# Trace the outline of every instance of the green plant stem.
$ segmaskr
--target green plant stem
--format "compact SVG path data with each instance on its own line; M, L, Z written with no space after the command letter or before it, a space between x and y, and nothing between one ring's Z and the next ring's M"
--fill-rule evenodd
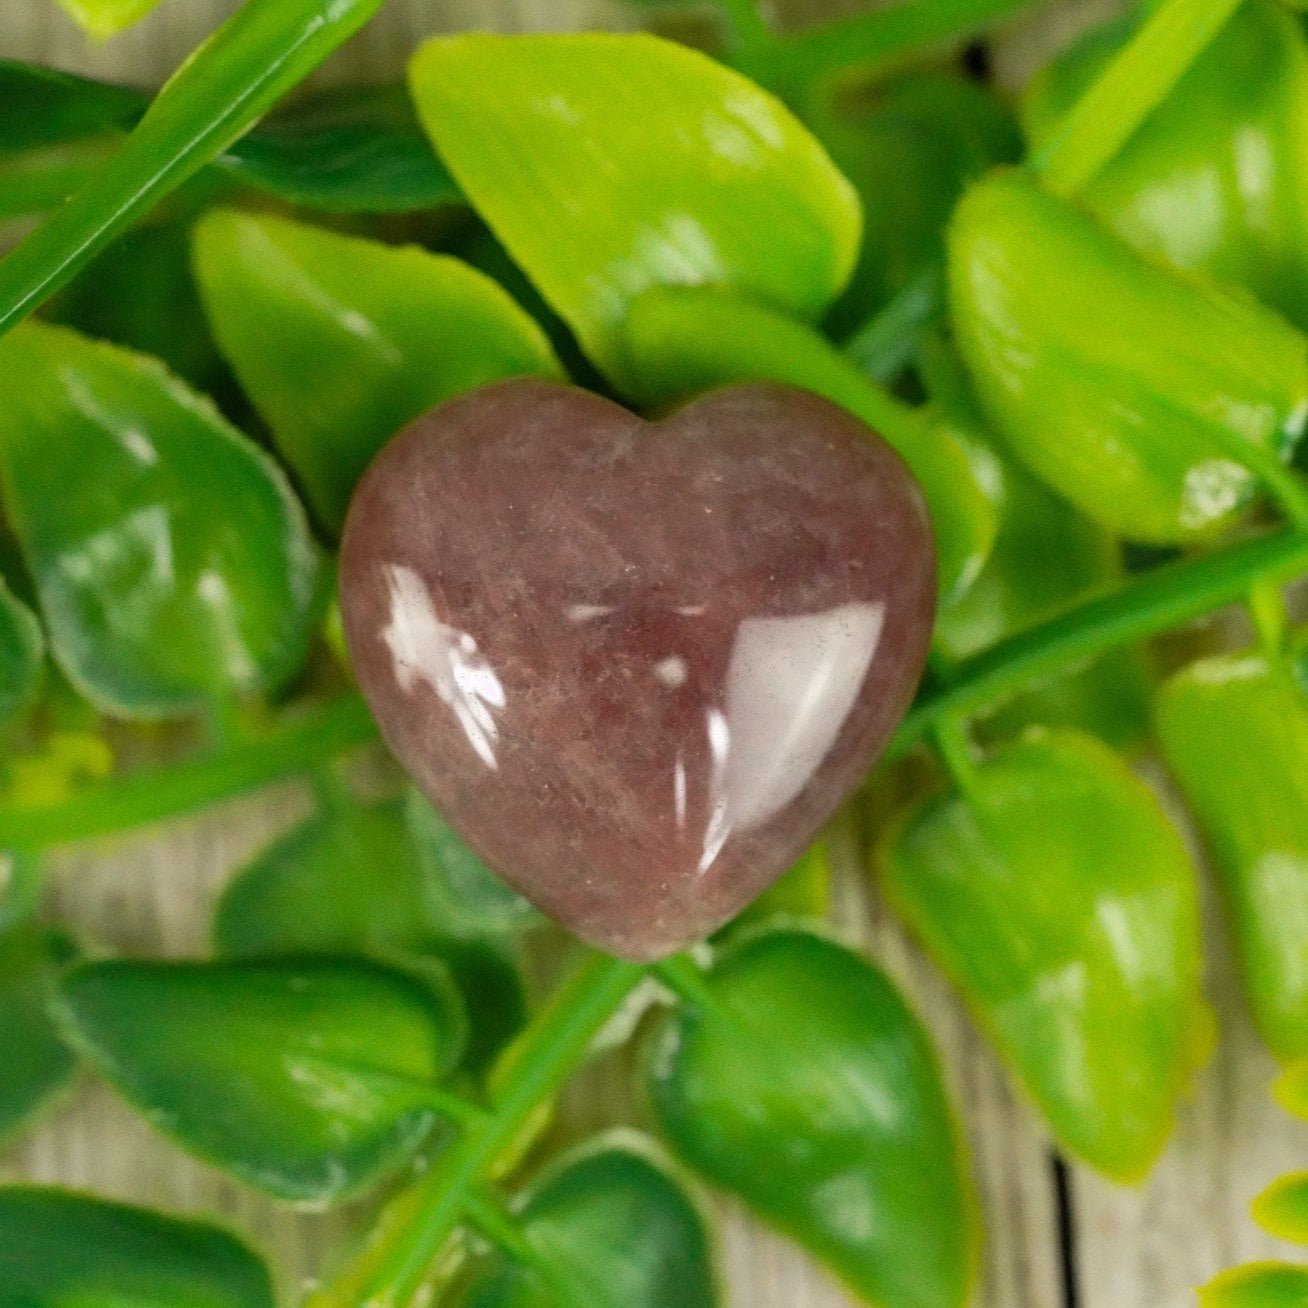
M883 307L852 334L843 346L846 355L872 379L884 385L889 383L912 359L922 338L945 314L945 275L943 266L933 263L924 268L906 283Z
M1081 191L1117 153L1145 119L1168 94L1235 12L1242 0L1164 0L1072 109L1054 139L1031 160L1048 190L1067 198Z
M1221 606L1243 600L1256 581L1281 582L1308 571L1308 531L1286 529L1253 539L1201 558L1171 564L1144 575L1112 594L1085 602L1070 611L1008 639L957 665L950 683L921 697L897 731L887 756L897 757L930 733L943 719L970 717L1009 698L1030 682L1056 673L1066 665L1090 659L1200 617Z
M372 17L382 0L247 0L244 6L193 53L162 91L118 152L67 202L0 263L0 334L8 330L69 280L92 257L166 195L241 137L270 107Z
M1033 0L900 0L893 4L803 30L791 36L774 41L738 61L743 70L760 82L784 93L797 91L851 70L866 72L946 42L965 40L1030 6Z
M939 718L932 729L932 735L939 755L947 774L959 793L966 796L972 791L975 778L975 763L972 743L964 721L955 716L947 715Z
M719 1007L719 1000L708 985L700 968L691 956L680 954L653 964L653 973L688 1006L711 1012Z
M218 800L246 793L277 779L313 771L326 760L376 738L376 727L362 699L350 694L288 721L260 739L247 740L229 750L93 785L63 802L36 807L0 806L0 848L34 849L124 830L198 810Z
M407 1220L397 1228L383 1228L385 1247L369 1246L361 1255L369 1270L361 1279L352 1267L343 1274L353 1301L374 1308L408 1308L422 1289L445 1244L469 1217L469 1208L493 1168L515 1144L540 1108L552 1100L580 1066L595 1038L648 969L593 953L518 1041L498 1077L491 1112L482 1124L467 1131L435 1164L428 1176L420 1182ZM329 1288L309 1303L346 1302Z
M485 1193L473 1190L465 1196L466 1220L511 1260L524 1266L543 1270L539 1254L526 1238L510 1213L506 1212L500 1204Z
M734 55L748 60L757 51L762 51L775 41L776 37L761 16L756 0L716 0L723 15L728 31L729 52Z

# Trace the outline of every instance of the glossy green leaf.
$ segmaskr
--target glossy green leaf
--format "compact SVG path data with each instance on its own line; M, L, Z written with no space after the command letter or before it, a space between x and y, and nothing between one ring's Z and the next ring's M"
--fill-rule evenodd
M1266 0L1247 0L1183 79L1083 193L1083 202L1127 241L1178 265L1244 286L1300 324L1308 323L1308 160L1300 146L1308 130L1308 48L1300 22L1283 5ZM1063 116L1135 30L1139 18L1134 14L1092 31L1033 79L1024 97L1023 114L1034 147L1050 140Z
M31 702L40 683L44 656L44 638L36 615L12 593L0 576L0 730L14 721Z
M424 878L424 892L430 919L445 933L459 937L509 935L542 923L545 919L529 902L505 885L415 788L406 797L406 816L417 850Z
M983 461L982 483L990 491L1000 522L993 550L972 586L938 612L934 648L948 660L960 661L1074 606L1078 602L1119 583L1123 572L1118 547L1106 533L1006 457L974 438L971 448L974 464ZM1142 737L1148 720L1148 684L1140 656L1135 650L1121 650L1085 667L1076 664L1063 668L1055 679L1028 685L1010 702L997 704L983 726L983 734L1010 735L1020 724L1081 725L1115 744L1132 744Z
M0 219L41 213L64 201L96 168L102 167L121 142L123 133L136 121L149 99L134 91L11 60L0 60Z
M1252 653L1206 659L1173 676L1159 693L1155 707L1156 732L1165 757L1206 837L1226 897L1246 990L1259 1031L1271 1049L1281 1058L1308 1057L1308 848L1308 702L1289 669Z
M674 1149L696 1170L736 1195L826 1263L859 1294L880 1308L960 1308L968 1301L978 1250L977 1218L959 1139L928 1038L885 976L859 956L826 938L800 931L773 931L745 938L722 955L707 978L713 1007L684 1005L666 1018L652 1045L648 1074L654 1116Z
M301 507L272 461L155 361L54 327L29 322L0 341L0 470L6 510L35 582L53 653L70 680L103 710L130 716L175 716L231 696L277 685L300 666L317 621L320 561Z
M239 872L225 888L214 915L213 938L217 953L230 956L347 952L353 949L416 949L430 937L422 882L403 815L398 803L369 808L350 805L314 815L282 836Z
M1238 1268L1223 1274L1198 1291L1200 1308L1302 1308L1308 1301L1308 1268L1276 1263L1258 1263Z
M1278 1239L1308 1245L1308 1172L1299 1172L1280 1178L1255 1199L1251 1209L1254 1220L1269 1233Z
M905 460L923 489L931 515L939 556L940 589L945 596L965 588L979 572L992 545L996 528L994 511L975 474L964 445L947 423L900 403L873 382L816 331L789 317L714 290L662 289L647 293L634 303L620 338L630 376L640 379L634 393L646 403L678 401L715 386L768 379L804 387L845 408L882 434Z
M61 933L30 924L17 924L0 932L0 1030L4 1057L0 1061L0 1150L5 1146L53 1096L68 1085L75 1071L75 1060L57 1033L45 1009L60 972L73 958L75 951L71 941Z
M259 1259L232 1235L218 1228L60 1190L23 1186L0 1187L0 1308L274 1308L275 1297L269 1274Z
M326 211L380 213L405 212L463 202L458 186L436 156L418 121L406 89L401 85L338 88L300 102L269 117L220 156L216 165L242 182L290 203Z
M944 229L965 185L997 164L1018 162L1022 154L1021 134L1011 109L990 88L960 73L937 71L907 75L877 90L863 103L818 121L815 128L834 159L858 190L867 223L858 266L847 290L828 317L828 328L841 339L925 268L944 264Z
M1148 261L1081 211L1049 195L1024 174L1005 170L973 186L956 211L950 234L950 295L957 338L988 417L1015 457L1092 518L1129 539L1158 544L1189 541L1228 525L1256 490L1250 464L1263 470L1288 457L1308 418L1308 346L1299 332L1251 300L1179 275Z
M157 7L159 0L57 0L61 7L93 37L103 39L114 35L132 26Z
M511 1264L501 1256L454 1301L463 1308L644 1308L712 1308L718 1301L705 1225L691 1200L639 1138L618 1134L574 1150L555 1161L536 1181L517 1208L520 1231L533 1252L532 1265Z
M47 307L43 318L91 336L156 358L185 383L217 401L229 413L244 414L245 408L206 324L190 260L190 229L195 209L208 200L208 187L192 182L186 204L159 221L147 220L126 233L83 269Z
M157 203L238 140L283 96L375 14L381 0L248 0L195 51L164 86L121 149L33 233L0 262L0 333L6 332L73 277L78 270Z
M0 154L11 154L36 146L64 145L110 129L127 130L137 121L149 97L137 90L76 76L62 71L8 59L0 59Z
M195 265L208 315L221 346L326 526L339 531L354 485L379 448L411 420L445 399L493 380L521 374L562 375L543 331L497 284L460 261L412 247L397 248L275 218L219 210L204 218L194 232Z
M1044 1115L1060 1146L1114 1179L1130 1182L1145 1174L1171 1131L1175 1103L1193 1071L1199 1002L1200 932L1196 877L1181 839L1150 792L1111 750L1080 732L1032 732L978 766L965 794L938 794L914 810L891 835L881 856L886 893L899 914L951 979Z
M335 212L405 212L463 201L460 190L436 156L418 121L405 87L396 85L336 88L301 100L269 116L216 157L211 170L289 203ZM0 216L36 213L60 203L102 166L149 107L151 97L143 91L90 80L19 62L0 60Z
M428 1133L434 1118L424 1091L458 1062L464 1022L452 990L441 1004L430 989L403 973L363 961L299 959L282 962L189 964L117 962L82 965L66 976L55 1009L68 1040L156 1127L186 1149L283 1200L318 1204L338 1202L365 1190L406 1161Z
M478 34L434 39L417 52L411 68L411 84L421 119L463 191L605 372L628 382L616 336L632 300L655 285L724 286L810 320L819 316L847 281L857 255L861 222L857 196L820 146L778 100L699 52L647 35L582 34L504 37Z
M215 952L230 957L357 953L372 954L424 976L428 962L438 963L438 990L449 973L472 1013L465 1062L473 1072L482 1072L525 1021L525 994L511 950L504 940L451 935L430 910L425 860L399 802L371 808L346 806L307 819L258 856L228 884L217 906L213 929Z

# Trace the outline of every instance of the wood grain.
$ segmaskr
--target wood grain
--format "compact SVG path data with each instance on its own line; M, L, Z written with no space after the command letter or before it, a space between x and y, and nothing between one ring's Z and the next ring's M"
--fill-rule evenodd
M1078 1170L1070 1184L1075 1269L1082 1308L1182 1308L1193 1303L1191 1287L1235 1261L1287 1252L1257 1233L1245 1214L1248 1201L1275 1173L1308 1164L1308 1130L1276 1112L1265 1091L1273 1070L1244 1020L1219 929L1211 932L1212 991L1222 1015L1225 1040L1182 1116L1175 1141L1148 1184L1138 1192L1122 1191ZM954 1101L964 1112L989 1232L977 1308L1060 1308L1064 1301L1058 1199L1049 1145L943 982L883 910L863 870L864 855L850 834L838 850L838 919L848 936L882 961L903 986L936 1038ZM223 882L260 845L307 810L308 795L289 785L132 839L68 852L57 858L50 910L105 952L183 957L204 953L210 905ZM339 1245L361 1214L303 1215L270 1204L172 1149L101 1087L88 1082L0 1165L0 1177L60 1182L184 1212L212 1214L241 1228L274 1255L288 1304ZM143 82L158 82L237 0L168 0L140 27L101 47L91 47L50 0L0 0L0 56L41 60L76 71ZM392 0L380 18L319 75L320 81L396 75L417 38L436 31L477 26L513 30L630 23L632 11L608 0ZM854 1301L789 1245L764 1230L731 1203L719 1202L722 1259L733 1308L851 1308ZM563 1108L564 1130L574 1133L641 1116L622 1057L605 1057L568 1091ZM1075 20L1061 15L1008 35L999 62L1008 84L1019 82L1038 50Z

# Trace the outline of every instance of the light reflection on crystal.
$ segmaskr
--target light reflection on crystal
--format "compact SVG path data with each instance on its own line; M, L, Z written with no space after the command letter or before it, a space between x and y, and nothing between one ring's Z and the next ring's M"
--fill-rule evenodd
M392 564L385 567L389 590L389 620L381 635L392 654L396 681L405 693L412 693L419 681L425 681L455 714L471 746L486 765L494 770L498 767L494 747L500 733L492 709L504 709L507 700L499 678L482 655L473 636L439 621L423 578L406 566Z

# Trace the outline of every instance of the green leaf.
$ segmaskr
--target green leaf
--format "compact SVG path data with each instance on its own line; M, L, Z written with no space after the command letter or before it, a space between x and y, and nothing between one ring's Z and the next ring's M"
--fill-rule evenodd
M45 648L43 635L36 615L12 593L0 576L0 730L10 724L29 706L41 682Z
M941 593L948 596L966 587L979 572L992 545L996 528L994 511L976 477L964 446L947 423L899 402L874 383L817 332L802 323L739 298L711 290L663 289L649 292L634 303L620 337L629 375L639 379L634 392L646 404L676 401L717 386L767 379L804 387L845 408L880 433L904 459L922 487L929 508L937 543Z
M9 60L0 60L0 219L39 214L63 202L93 171L103 166L120 144L124 133L138 118L149 98L131 90Z
M374 14L381 0L248 0L188 58L160 92L123 147L63 206L0 263L0 333L5 332L68 281L89 260L175 188L238 140L266 111Z
M533 1253L531 1265L513 1264L501 1256L454 1302L464 1308L580 1308L713 1308L718 1302L705 1226L692 1201L639 1137L619 1132L568 1152L539 1177L518 1207L520 1232Z
M619 381L630 381L616 337L629 306L644 290L661 285L711 285L729 288L807 319L816 319L848 280L857 254L861 221L856 193L804 127L772 96L700 53L649 35L590 34L532 36L462 35L431 40L413 58L410 81L421 120L464 192L604 371Z
M1119 549L1110 536L1018 466L978 439L970 445L974 461L983 460L985 473L977 478L993 496L1000 523L994 547L974 583L938 613L934 637L935 649L950 660L961 661L1070 608L1096 591L1106 591L1123 578ZM1124 649L1086 666L1072 663L1051 680L1031 683L1011 702L997 704L985 723L984 732L992 737L1010 735L1026 723L1084 726L1117 745L1135 744L1145 732L1148 715L1148 684L1138 652Z
M1230 524L1257 488L1252 466L1264 479L1289 456L1308 418L1308 346L1299 332L1250 299L1178 275L1145 259L1078 209L1049 195L1025 174L1009 169L973 186L955 213L950 233L950 296L957 338L989 420L1015 457L1094 520L1130 540L1161 544L1193 541Z
M397 803L371 808L348 806L317 813L283 835L239 872L225 888L216 908L213 930L214 948L221 955L244 957L293 953L334 953L362 949L399 950L418 947L429 938L421 880L403 816Z
M70 680L99 707L126 716L156 717L189 713L209 703L278 685L300 667L317 622L320 565L302 510L275 464L157 362L52 326L29 323L0 341L0 469L6 510L35 582L53 653Z
M1308 1172L1299 1172L1280 1178L1255 1199L1252 1206L1252 1216L1259 1225L1277 1239L1308 1245Z
M0 1306L13 1308L274 1308L275 1300L271 1279L261 1261L233 1236L219 1228L57 1190L23 1186L0 1187Z
M16 153L31 147L67 144L112 129L127 130L138 120L150 98L138 90L83 78L58 70L0 58L0 154Z
M92 36L98 39L108 38L134 25L157 7L159 0L57 0L61 7Z
M1308 1056L1308 938L1302 924L1308 920L1308 703L1289 669L1251 653L1206 659L1174 675L1159 692L1155 706L1156 731L1167 764L1180 785L1207 840L1224 891L1246 990L1258 1028L1271 1050L1283 1059Z
M880 88L864 103L839 109L815 123L817 134L859 193L867 223L859 263L849 286L828 317L827 328L840 340L926 268L944 265L944 229L965 185L998 163L1015 163L1022 157L1022 137L1011 109L993 90L960 72L914 72Z
M1130 244L1176 264L1251 289L1259 298L1301 324L1308 323L1308 168L1297 145L1308 132L1308 48L1300 21L1281 4L1252 0L1245 2L1168 96L1081 194L1083 203ZM1023 97L1023 118L1034 148L1040 148L1053 137L1067 112L1137 29L1140 10L1091 31L1033 78Z
M0 931L0 1030L3 1034L3 1058L0 1062L0 1149L4 1148L54 1096L69 1084L75 1071L75 1059L58 1035L46 1011L59 973L75 956L75 947L65 934L31 924L19 924Z
M563 375L543 332L496 283L458 260L412 247L396 248L275 218L216 210L197 225L194 239L195 265L205 306L221 347L303 485L322 522L338 532L355 484L379 448L409 422L445 399L497 379L520 374Z
M1196 877L1181 840L1150 791L1113 752L1091 737L1067 731L1032 732L979 765L965 792L936 795L907 815L881 852L886 892L894 907L950 978L1041 1110L1060 1146L1117 1181L1133 1181L1144 1175L1171 1131L1175 1103L1193 1071L1199 1015L1200 934Z
M418 121L405 87L396 85L335 88L279 109L216 157L211 171L290 203L333 212L404 212L463 202L462 194L435 154ZM101 168L151 104L148 93L77 77L30 65L0 59L0 217L37 213L60 203Z
M1198 1291L1200 1308L1301 1308L1308 1300L1308 1268L1269 1262L1244 1266L1223 1274Z
M221 154L216 164L240 181L290 203L331 212L393 213L414 211L463 202L462 192L436 156L418 121L406 88L399 84L335 89L299 102L267 119Z
M195 210L209 195L192 193L182 211L158 221L148 220L127 232L88 265L46 306L44 319L157 359L188 385L220 402L227 412L245 413L246 407L206 325L190 260L190 230ZM191 192L208 191L197 181L190 184Z
M513 934L540 924L545 920L538 910L499 879L416 789L410 789L406 798L406 817L418 852L425 883L425 896L431 921L451 936L470 938Z
M184 1148L281 1200L318 1204L338 1202L365 1191L408 1159L434 1124L425 1090L454 1066L461 1052L463 1019L452 990L440 1004L431 989L403 973L361 960L297 959L283 962L180 964L149 962L108 962L79 966L65 978L55 1012L69 1040L155 1126Z
M453 937L430 915L424 862L400 802L371 808L345 807L314 815L285 835L252 861L229 883L219 901L213 927L214 948L220 956L252 958L285 955L363 953L415 971L422 978L430 961L438 963L438 990L452 977L472 1014L465 1060L472 1072L481 1073L525 1021L525 994L512 951L503 940Z
M825 1262L859 1294L882 1308L963 1308L975 1274L979 1237L973 1194L964 1170L963 1151L941 1084L938 1063L923 1030L884 975L858 955L820 936L798 931L772 931L743 939L720 957L706 981L713 1004L682 1007L667 1017L652 1045L648 1074L654 1114L673 1148L694 1168L743 1200Z

